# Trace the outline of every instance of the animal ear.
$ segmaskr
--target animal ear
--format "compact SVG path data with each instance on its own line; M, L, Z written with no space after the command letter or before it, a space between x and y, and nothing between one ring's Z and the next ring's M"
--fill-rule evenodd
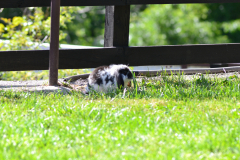
M122 74L119 74L117 77L117 82L119 90L120 89L124 87L124 83L123 79Z

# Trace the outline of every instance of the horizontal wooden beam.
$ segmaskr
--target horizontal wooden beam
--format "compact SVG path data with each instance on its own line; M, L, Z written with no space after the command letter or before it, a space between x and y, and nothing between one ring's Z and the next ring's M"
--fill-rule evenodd
M14 8L31 7L45 7L50 6L50 1L52 0L1 0L0 3L0 8ZM114 5L125 5L125 0L61 0L61 6L97 6Z
M128 3L126 4L183 4L200 3L239 3L240 1L240 0L128 0Z
M90 68L94 68L102 65L117 64L129 64L130 66L163 65L180 65L184 64L205 63L240 63L240 56L239 52L240 48L240 44L216 44L212 45L184 45L164 46L142 47L129 47L123 48L119 47L103 48L76 49L72 50L59 50L59 69L71 69ZM9 71L32 70L48 70L49 66L48 62L49 58L49 50L40 50L32 51L26 50L28 51L0 51L0 71Z
M239 52L240 48L240 44L204 44L202 45L176 45L149 47L132 47L126 48L126 53L128 62L131 66L146 65L176 65L200 63L240 63L240 56Z
M239 3L240 1L240 0L61 0L61 6L103 6L118 5L122 5L141 4L172 4L191 3ZM0 3L0 8L13 8L32 7L45 7L50 6L50 1L52 0L1 0Z
M108 65L112 63L116 63L117 64L122 63L126 63L125 57L123 55L123 48L90 48L88 49L83 49L63 50L59 50L59 69L69 69L88 68L92 68L97 67L101 65ZM32 70L49 70L49 50L27 50L25 51L0 51L0 71L11 71Z

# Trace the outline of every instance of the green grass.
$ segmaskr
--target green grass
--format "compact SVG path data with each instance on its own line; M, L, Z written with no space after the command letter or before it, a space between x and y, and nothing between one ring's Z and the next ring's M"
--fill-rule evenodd
M124 95L121 91L107 94L93 93L88 96L85 96L78 92L74 92L68 95L54 94L30 93L0 92L0 133L1 137L0 146L0 159L118 159L239 159L240 155L240 92L239 85L240 79L236 76L220 79L215 78L211 79L207 79L202 76L196 77L192 80L185 80L181 75L166 77L161 80L141 80L141 82L134 84L135 88L129 89Z

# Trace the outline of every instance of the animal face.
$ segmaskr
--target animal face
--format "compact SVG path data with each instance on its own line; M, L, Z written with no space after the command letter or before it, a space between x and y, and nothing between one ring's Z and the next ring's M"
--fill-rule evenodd
M129 68L124 68L119 70L119 74L122 75L124 81L133 79L133 75L131 71L130 72Z

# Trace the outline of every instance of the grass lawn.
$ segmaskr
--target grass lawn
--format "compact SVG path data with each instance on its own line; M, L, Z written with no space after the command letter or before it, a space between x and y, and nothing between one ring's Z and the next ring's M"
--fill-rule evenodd
M174 76L166 77L160 80L142 80L134 84L134 88L128 90L126 93L120 92L108 94L102 94L94 93L87 96L74 92L68 95L54 94L30 93L19 93L4 91L0 91L0 133L1 137L0 146L0 159L105 159L222 159L239 159L240 155L240 90L239 88L240 80L236 75L222 79L216 78L208 79L202 76L197 76L191 80L187 80L180 76Z

